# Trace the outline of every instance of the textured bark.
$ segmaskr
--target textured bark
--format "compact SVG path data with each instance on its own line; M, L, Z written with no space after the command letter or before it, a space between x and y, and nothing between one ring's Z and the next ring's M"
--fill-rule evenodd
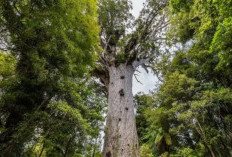
M138 144L138 140L136 128L134 109L132 89L132 78L134 71L132 65L121 64L117 67L113 66L109 67L109 73L110 79L108 89L108 111L107 116L105 140L103 153L103 157L139 157L138 148L139 148Z

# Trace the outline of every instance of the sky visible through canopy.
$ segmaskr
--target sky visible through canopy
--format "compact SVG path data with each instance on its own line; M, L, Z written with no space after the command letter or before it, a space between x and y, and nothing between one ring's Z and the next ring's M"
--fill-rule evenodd
M140 73L137 72L135 73L137 78L141 83L140 83L135 79L135 75L133 78L133 93L134 95L140 92L148 93L149 91L154 89L157 81L156 77L155 77L151 71L148 74L143 68L139 68L138 71L142 72ZM132 13L135 17L136 19L139 15L139 14L143 7L143 2L144 4L145 0L131 0L133 4L133 8Z

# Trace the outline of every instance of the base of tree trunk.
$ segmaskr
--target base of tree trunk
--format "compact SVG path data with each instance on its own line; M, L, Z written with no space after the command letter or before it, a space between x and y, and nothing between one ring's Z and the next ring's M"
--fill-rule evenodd
M132 78L134 71L133 67L131 65L121 64L118 67L112 66L109 69L110 83L109 81L108 92L109 93L108 100L108 107L107 120L106 124L104 148L103 153L103 157L139 157L139 150L137 133L136 128L134 108L132 89Z

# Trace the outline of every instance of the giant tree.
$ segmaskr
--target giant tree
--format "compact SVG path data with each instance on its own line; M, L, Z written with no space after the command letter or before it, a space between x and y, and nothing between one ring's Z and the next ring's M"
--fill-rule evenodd
M160 49L160 42L163 37L163 31L166 27L168 23L167 19L164 13L164 8L168 5L167 1L153 0L148 0L145 5L138 18L134 21L130 11L132 8L131 2L127 0L101 0L99 3L99 20L101 27L100 35L101 39L102 52L98 62L98 66L95 71L96 74L104 84L108 92L108 108L103 155L103 157L113 157L117 156L124 157L134 157L139 156L138 151L138 141L136 128L132 89L132 77L137 67L142 66L146 69L150 65L154 62Z

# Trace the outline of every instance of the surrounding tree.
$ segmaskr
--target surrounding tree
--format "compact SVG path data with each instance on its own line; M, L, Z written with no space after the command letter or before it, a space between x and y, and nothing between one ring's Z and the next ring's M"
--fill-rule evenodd
M142 142L149 146L154 156L195 156L200 157L205 156L220 157L224 156L228 157L232 156L232 150L231 146L232 138L231 129L232 119L231 100L232 96L231 89L231 44L231 11L232 1L226 1L178 0L170 0L170 18L171 22L169 43L179 47L168 60L164 60L166 63L157 64L161 70L162 82L152 95L148 96L139 96L138 103L140 103L138 119L142 116L147 123L145 127L143 123L138 123L139 130L143 130L139 134ZM146 103L149 102L150 106Z
M100 110L95 105L97 96L92 97L89 78L88 73L91 69L97 56L98 44L98 37L99 29L97 23L97 0L68 0L70 1L56 0L47 1L29 0L20 1L14 0L0 0L0 49L1 47L0 62L1 67L0 74L0 115L1 120L0 127L0 154L4 156L21 156L30 145L35 143L36 151L40 146L43 148L39 156L43 155L43 150L48 155L58 156L57 152L63 156L71 156L76 153L83 154L81 150L76 150L91 142L92 138L97 136L99 130L97 124L100 119ZM73 148L77 143L80 147Z

